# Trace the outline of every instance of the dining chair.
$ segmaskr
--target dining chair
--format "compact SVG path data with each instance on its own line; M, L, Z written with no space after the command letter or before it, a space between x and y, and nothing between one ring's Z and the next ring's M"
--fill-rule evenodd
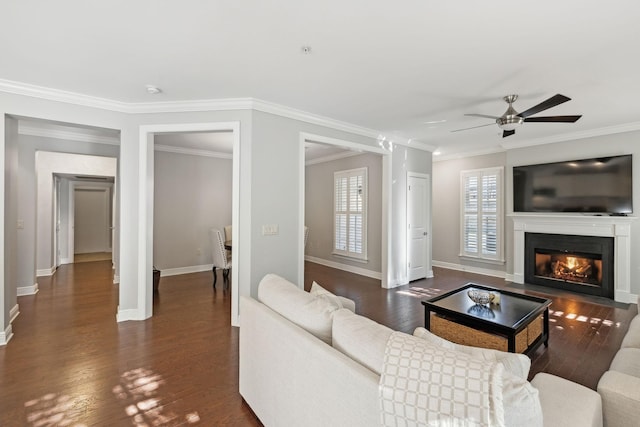
M228 225L224 227L224 238L225 242L230 241L232 241L232 225ZM228 257L231 257L231 250L227 250L227 253Z
M223 269L223 278L225 287L228 287L229 273L232 265L230 256L224 246L224 242L222 234L219 229L210 229L210 235L212 246L212 258L213 264L212 268L213 276L213 287L215 290L217 278L216 269L217 268Z

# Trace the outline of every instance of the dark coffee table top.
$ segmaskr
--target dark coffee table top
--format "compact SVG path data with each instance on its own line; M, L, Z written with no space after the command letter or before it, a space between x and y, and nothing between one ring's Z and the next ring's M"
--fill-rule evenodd
M471 283L462 287L422 302L426 309L444 315L450 315L457 318L463 317L473 322L508 330L515 331L522 329L534 318L539 315L551 304L551 300L502 290ZM500 294L500 305L492 304L486 306L476 305L467 295L468 289L475 289L484 290Z

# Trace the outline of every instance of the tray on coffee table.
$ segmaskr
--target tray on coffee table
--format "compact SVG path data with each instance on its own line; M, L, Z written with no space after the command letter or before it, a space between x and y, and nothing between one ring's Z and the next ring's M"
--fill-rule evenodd
M521 294L471 283L462 287L422 302L425 308L425 327L433 333L455 343L512 352L530 353L543 343L547 346L549 335L549 308L551 300L544 298ZM483 290L499 294L500 304L478 305L469 298L467 291L471 289Z

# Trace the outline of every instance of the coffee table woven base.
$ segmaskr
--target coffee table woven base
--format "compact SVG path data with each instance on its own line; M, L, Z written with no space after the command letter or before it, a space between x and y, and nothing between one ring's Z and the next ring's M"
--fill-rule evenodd
M504 351L508 351L508 339L507 337L483 331L460 324L455 322L435 313L431 313L430 322L430 331L440 337L458 344ZM543 328L543 316L540 316L534 320L524 329L517 334L515 340L515 351L518 353L524 353L530 345L542 334Z

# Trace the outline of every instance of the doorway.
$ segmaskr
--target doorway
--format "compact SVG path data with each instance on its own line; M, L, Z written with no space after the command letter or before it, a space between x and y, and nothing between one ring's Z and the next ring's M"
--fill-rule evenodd
M329 154L321 154L325 160L338 159L353 155L372 154L379 156L379 168L380 184L377 188L369 187L369 191L375 190L378 194L380 208L376 210L369 209L368 213L369 217L377 217L379 226L368 227L370 233L375 233L378 244L371 246L372 251L380 251L379 268L380 272L360 267L355 264L363 261L350 262L348 266L341 259L339 263L318 258L314 258L316 262L332 267L343 269L347 268L352 272L381 280L381 286L385 288L389 287L388 268L390 245L388 237L390 212L389 196L391 189L390 173L391 169L391 157L390 152L382 148L311 134L301 133L300 138L301 145L300 174L300 209L299 216L300 220L299 259L299 275L298 282L301 287L304 283L304 273L305 251L313 251L318 244L315 236L333 236L333 218L323 220L323 226L318 229L305 223L307 219L305 208L306 199L307 163L308 152L314 148L306 148L310 145L317 147ZM328 187L332 191L325 197L328 201L321 204L333 206L333 181ZM304 226L309 226L309 236L305 245L305 237ZM329 254L333 252L329 247L324 252ZM321 158L314 161L322 161Z
M129 310L119 311L117 317L119 322L130 320L142 320L151 317L153 312L153 239L154 218L153 214L154 198L154 135L195 132L231 132L233 136L232 163L232 224L239 224L239 195L240 137L240 122L215 122L208 123L168 124L140 126L139 175L139 192L147 196L140 199L139 207L139 225L140 233L136 236L138 241L137 272L138 270L137 305L136 310ZM231 274L231 326L239 326L239 284L238 275L239 268L238 256L234 256L232 261L235 274ZM238 226L233 226L234 253L237 254L243 250Z

